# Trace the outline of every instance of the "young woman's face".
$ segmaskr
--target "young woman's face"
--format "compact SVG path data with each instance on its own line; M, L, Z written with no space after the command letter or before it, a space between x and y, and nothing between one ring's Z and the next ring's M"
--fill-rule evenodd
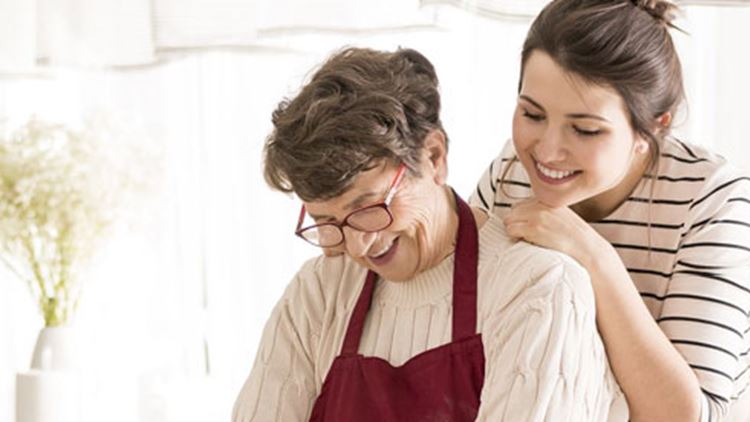
M625 180L635 162L636 151L643 152L649 150L647 141L636 135L632 129L624 102L615 90L607 86L593 84L564 70L545 52L533 51L525 64L517 106L513 118L513 140L518 157L528 174L534 194L541 202L554 207L574 205L616 188Z

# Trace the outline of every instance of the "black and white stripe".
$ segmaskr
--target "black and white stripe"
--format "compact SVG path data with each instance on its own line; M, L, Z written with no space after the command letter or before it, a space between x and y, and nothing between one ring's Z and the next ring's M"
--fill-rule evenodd
M663 144L657 173L646 176L622 205L606 218L592 223L592 227L615 247L649 310L667 336L694 371L704 393L702 421L721 420L731 403L743 394L750 384L750 237L750 176L732 168L720 157L700 147L670 139ZM509 141L504 150L480 180L471 202L502 216L520 198L531 196L529 180L521 164L510 159L516 153ZM509 164L503 189L499 188L499 179ZM504 191L512 193L513 197L507 197Z

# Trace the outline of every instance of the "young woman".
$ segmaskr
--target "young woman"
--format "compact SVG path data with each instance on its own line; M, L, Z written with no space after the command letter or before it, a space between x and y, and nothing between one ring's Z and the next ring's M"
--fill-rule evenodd
M631 421L750 421L745 391L750 381L748 366L750 298L750 179L712 152L680 141L670 135L671 119L684 97L680 64L669 33L675 5L660 0L557 0L550 3L533 22L523 48L518 100L513 120L513 137L482 177L471 202L503 218L509 235L571 255L590 272L596 299L597 321L612 369L626 397Z
M274 128L265 145L265 175L272 188L297 194L303 204L295 233L306 241L340 254L315 258L303 265L274 310L265 329L253 369L239 395L232 415L235 422L303 421L412 422L422 421L597 422L607 420L612 404L625 402L609 368L595 323L593 290L585 270L561 253L509 240L501 220L470 207L445 184L447 172L447 138L441 124L437 75L429 61L414 50L383 52L350 48L330 57L295 98L282 102L273 115Z

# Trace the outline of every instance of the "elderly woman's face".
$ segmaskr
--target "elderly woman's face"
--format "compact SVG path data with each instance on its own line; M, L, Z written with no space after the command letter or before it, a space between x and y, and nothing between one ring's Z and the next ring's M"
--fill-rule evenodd
M446 199L448 192L443 185L444 175L430 159L425 158L420 168L422 176L418 178L408 175L402 180L389 208L394 218L393 223L386 229L373 233L363 233L348 227L344 227L345 241L336 249L347 254L358 263L391 281L404 281L440 262L451 249L451 237L446 235L448 217L453 211ZM383 163L360 174L350 189L340 196L325 201L304 202L308 213L317 223L330 222L339 222L355 209L383 201L398 169L396 165ZM440 159L438 166L444 166L444 159Z

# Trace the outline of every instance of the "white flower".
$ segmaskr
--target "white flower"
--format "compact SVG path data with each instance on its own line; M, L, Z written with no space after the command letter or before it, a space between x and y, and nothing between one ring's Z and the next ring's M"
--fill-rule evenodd
M126 211L134 196L148 187L142 162L135 165L141 151L125 141L102 121L90 122L84 129L76 131L63 126L32 119L11 135L0 137L0 257L17 274L28 281L32 291L38 301L46 326L52 326L66 323L76 308L80 288L78 276L81 266L91 255L97 243L116 220Z

